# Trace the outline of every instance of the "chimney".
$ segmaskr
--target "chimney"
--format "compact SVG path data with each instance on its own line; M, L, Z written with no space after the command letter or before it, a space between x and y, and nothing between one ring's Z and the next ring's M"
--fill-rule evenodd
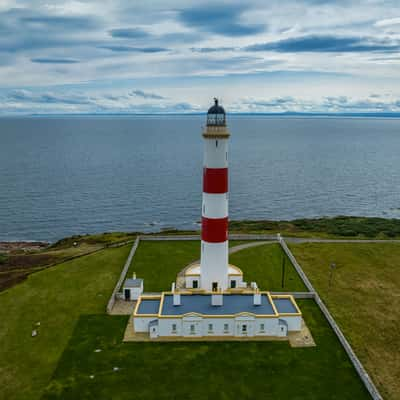
M173 305L176 306L180 306L181 304L181 297L180 293L174 292L173 295Z
M222 292L211 293L211 302L212 306L222 306L223 304L223 296Z
M257 306L260 305L261 305L261 293L257 291L253 295L253 305Z
M136 279L136 272L133 272L133 279Z
M174 293L175 291L175 282L172 282L171 288L171 292Z

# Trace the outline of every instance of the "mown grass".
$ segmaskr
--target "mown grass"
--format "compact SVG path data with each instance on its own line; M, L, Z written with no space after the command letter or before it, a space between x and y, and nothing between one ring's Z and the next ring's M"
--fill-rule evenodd
M172 282L176 280L177 273L190 263L200 258L200 241L195 240L191 241L141 241L126 277L131 277L134 271L137 276L144 279L144 289L149 292L153 292L170 290ZM230 247L246 243L242 241L229 241Z
M389 219L374 217L336 216L338 217L326 217L311 219L300 219L289 221L273 221L269 220L255 221L230 221L230 232L257 233L275 233L279 232L285 235L291 236L310 237L310 236L327 238L332 237L356 237L362 239L375 238L379 239L400 237L400 219Z
M52 380L42 399L109 399L122 400L135 398L143 400L150 399L249 399L257 398L270 399L341 399L369 399L368 395L340 344L313 301L299 301L307 323L311 329L318 346L313 348L292 349L287 342L215 342L193 343L120 343L128 318L99 315L82 316L62 357ZM101 348L101 352L94 351Z
M308 244L290 244L291 249L314 286L321 296L351 344L356 353L378 387L385 399L396 400L400 398L400 352L399 348L400 328L400 245L393 243L349 243L345 244L325 243L310 243ZM330 265L333 261L336 265L330 287L329 285Z
M119 248L109 249L85 256L33 274L21 284L0 293L0 399L38 399L49 380L72 333L76 322L82 313L102 313L128 254L130 245ZM38 329L38 336L31 337L32 329Z
M255 281L261 290L278 291L307 291L307 290L290 261L283 252L279 244L275 243L268 244L244 249L230 256L230 262L243 270L244 274L244 280L248 282ZM282 261L285 260L284 275ZM283 287L282 284L282 274L283 276Z

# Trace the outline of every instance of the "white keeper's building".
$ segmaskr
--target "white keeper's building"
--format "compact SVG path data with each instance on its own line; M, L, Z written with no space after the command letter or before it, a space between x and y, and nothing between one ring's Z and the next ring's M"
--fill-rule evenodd
M279 337L287 336L288 332L301 330L302 315L292 295L272 295L268 292L260 291L254 281L249 285L243 281L243 272L237 267L228 263L228 142L230 134L227 128L225 111L215 98L215 105L209 109L207 116L207 126L203 133L204 143L204 156L200 263L193 263L187 267L172 285L172 291L150 296L142 294L144 282L136 279L125 283L125 298L134 299L137 293L139 297L133 313L133 323L135 332L149 334L151 338L183 337L187 338L216 337L258 337L262 336Z

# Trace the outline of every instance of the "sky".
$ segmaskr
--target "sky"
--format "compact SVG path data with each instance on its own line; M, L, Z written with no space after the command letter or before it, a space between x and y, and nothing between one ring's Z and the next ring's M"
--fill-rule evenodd
M0 115L78 113L185 113L206 111L215 96L219 98L228 112L258 112L269 113L292 112L400 112L400 0L296 0L186 1L174 0L104 0L100 1L0 0Z

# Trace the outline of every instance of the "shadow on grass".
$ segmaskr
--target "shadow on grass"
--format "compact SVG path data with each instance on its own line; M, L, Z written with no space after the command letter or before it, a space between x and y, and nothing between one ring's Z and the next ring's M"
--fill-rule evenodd
M222 342L192 343L121 343L127 320L127 316L83 315L78 322L73 335L44 394L43 399L208 399L261 398L270 399L369 399L368 395L340 344L313 300L303 300L298 302L318 346L314 348L292 349L287 342Z

